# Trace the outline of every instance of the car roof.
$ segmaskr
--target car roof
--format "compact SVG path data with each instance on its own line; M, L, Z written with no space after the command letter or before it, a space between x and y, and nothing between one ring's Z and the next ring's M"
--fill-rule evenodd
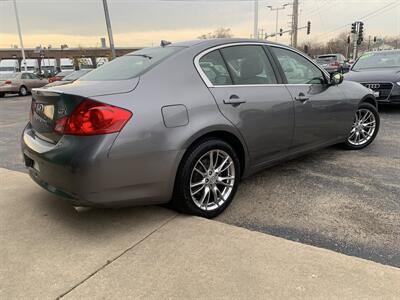
M265 40L260 40L245 38L216 38L214 39L201 39L185 41L178 42L172 43L164 47L185 47L190 48L196 46L207 48L226 44L235 43L264 43L270 45L279 45L287 47L289 46Z

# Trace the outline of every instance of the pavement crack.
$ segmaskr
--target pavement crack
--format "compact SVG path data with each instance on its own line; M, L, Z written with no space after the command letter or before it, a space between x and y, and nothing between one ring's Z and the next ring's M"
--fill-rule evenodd
M63 298L65 296L74 290L85 282L92 277L112 263L134 248L139 245L145 240L174 219L180 214L176 214L168 219L156 228L141 239L119 254L113 258L112 259L108 259L104 265L97 269L86 277L56 298L56 300Z

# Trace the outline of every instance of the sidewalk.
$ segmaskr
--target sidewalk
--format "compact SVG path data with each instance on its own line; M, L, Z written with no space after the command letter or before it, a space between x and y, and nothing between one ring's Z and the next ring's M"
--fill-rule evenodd
M118 210L93 210L78 212L66 204L41 190L25 174L0 169L0 264L0 298L56 298L62 295L71 299L84 298L180 298L239 298L243 299L262 298L379 298L392 299L400 297L400 270L368 261L305 245L213 221L181 215L159 207L149 207Z

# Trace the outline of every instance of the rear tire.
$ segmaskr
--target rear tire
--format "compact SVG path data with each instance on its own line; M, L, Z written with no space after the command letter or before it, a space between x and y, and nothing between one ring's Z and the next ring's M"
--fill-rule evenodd
M230 203L234 197L240 180L240 161L234 149L227 142L214 138L210 138L201 141L190 147L183 158L177 174L173 198L171 202L172 207L180 212L199 216L207 218L213 218L220 214Z
M21 86L19 90L19 94L20 96L24 96L28 95L28 91L26 87L25 86Z
M343 145L346 149L353 150L358 150L362 149L366 147L372 143L376 137L379 131L380 123L380 117L376 107L369 103L365 102L361 103L356 112L352 128L346 141Z

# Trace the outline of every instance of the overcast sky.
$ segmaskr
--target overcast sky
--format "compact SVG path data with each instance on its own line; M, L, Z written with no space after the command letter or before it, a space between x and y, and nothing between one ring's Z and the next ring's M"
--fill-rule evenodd
M249 37L253 32L254 1L250 0L120 0L108 0L109 8L116 46L150 46L158 43L162 39L173 41L192 39L221 27L231 28L234 37ZM25 46L34 47L38 45L58 47L64 43L70 46L99 46L101 37L107 37L104 19L104 14L101 0L17 0ZM322 42L345 30L350 30L350 25L345 25L361 18L364 22L366 34L381 36L390 35L400 35L400 0L300 0L300 26L305 25L309 19L312 23L312 35L306 36L304 30L299 32L299 42L310 40ZM0 47L9 47L15 44L19 45L16 24L12 1L0 0ZM279 6L292 0L260 0L260 17L259 26L269 32L275 32L275 13L268 10L267 5ZM280 11L279 26L285 29L289 28L291 5L284 10ZM284 36L277 40L283 43L288 43L288 37Z

